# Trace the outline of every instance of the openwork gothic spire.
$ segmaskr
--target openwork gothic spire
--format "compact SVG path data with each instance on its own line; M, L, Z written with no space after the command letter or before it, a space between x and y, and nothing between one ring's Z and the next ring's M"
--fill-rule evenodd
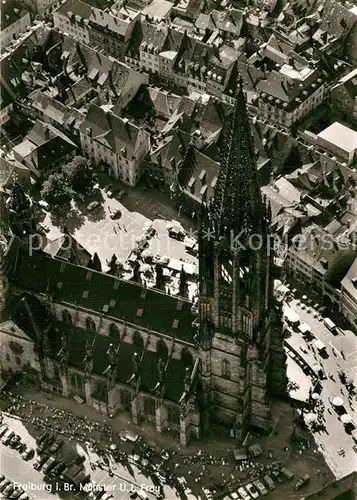
M260 231L264 214L257 174L254 148L246 106L246 101L243 89L242 79L240 77L237 84L236 102L228 121L223 146L221 152L221 166L216 188L212 210L212 216L216 237L226 236L232 231L237 234L242 230L251 231Z

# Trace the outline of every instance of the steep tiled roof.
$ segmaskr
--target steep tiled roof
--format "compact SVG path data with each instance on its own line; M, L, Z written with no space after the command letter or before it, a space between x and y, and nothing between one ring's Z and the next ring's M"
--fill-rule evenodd
M0 26L0 30L2 31L28 13L25 7L21 4L14 0L10 1L1 1Z
M137 141L140 129L140 128L126 119L117 116L111 112L107 112L100 107L94 104L92 104L89 109L85 120L79 128L82 133L87 135L87 129L91 130L91 136L106 146L111 148L115 152L119 153L122 148L126 149L128 158L132 157L136 151Z
M172 113L178 106L181 100L182 99L178 96L170 94L166 91L166 92L156 88L149 87L148 91L149 91L150 96L155 108L157 114L161 116L165 116L169 117Z
M193 148L192 151L191 158L185 157L179 169L178 176L178 181L182 189L191 197L198 201L212 199L219 172L219 164Z
M45 114L45 116L59 124L63 124L69 112L66 106L62 103L56 100L41 90L37 90L31 94L30 94L29 98L32 102L32 106L36 109Z
M158 164L158 158L160 155L162 165L168 168L171 166L171 161L173 157L177 165L182 158L181 149L184 152L190 142L191 138L190 134L188 134L179 130L175 130L171 136L165 137L163 141L154 146L150 155L150 159L152 163ZM183 145L183 148L179 147Z
M161 52L165 42L167 35L167 28L162 26L158 26L151 24L145 20L141 21L137 21L134 28L130 41L127 52L128 56L132 57L136 57L139 53L140 45L145 42L147 46L152 45L156 48Z
M346 7L342 3L335 0L325 0L324 3L322 13L320 28L326 31L336 37L340 37L347 33L351 28L354 23L357 22L357 16Z
M184 341L192 343L196 331L192 323L195 318L191 311L191 302L183 300L181 311L177 310L177 298L155 290L147 289L145 299L142 295L143 286L137 284L121 280L112 276L60 261L49 256L43 252L28 252L17 239L14 239L8 249L5 257L8 279L19 287L30 292L39 293L45 293L48 289L53 295L55 300L72 304L99 313L103 311L103 306L113 304L109 309L108 316L140 326L171 337L174 336ZM141 318L136 315L139 308L144 309ZM175 319L179 320L179 325L177 329L172 326ZM83 291L88 291L88 297L83 297Z
M26 166L22 164L15 160L10 160L0 156L0 189L9 185L15 182L15 180L21 183L27 184L30 179L30 172Z

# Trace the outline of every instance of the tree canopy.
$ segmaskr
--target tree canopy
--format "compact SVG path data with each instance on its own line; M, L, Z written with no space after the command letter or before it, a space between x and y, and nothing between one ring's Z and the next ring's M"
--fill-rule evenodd
M68 204L71 200L74 194L71 188L66 181L66 179L63 173L54 173L49 176L44 182L42 186L41 192L41 196L45 201L51 205L59 206Z
M15 183L12 189L9 204L9 208L18 215L20 215L29 210L30 206L30 202L25 193L22 187L19 183Z
M79 193L84 195L90 193L93 189L97 179L94 171L89 160L81 156L77 156L62 168L62 172L68 184L70 185L74 192Z

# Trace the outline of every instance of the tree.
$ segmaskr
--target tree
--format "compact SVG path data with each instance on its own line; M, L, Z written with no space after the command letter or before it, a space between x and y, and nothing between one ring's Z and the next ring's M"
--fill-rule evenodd
M71 200L73 195L73 190L67 185L66 179L64 175L60 173L54 173L49 176L44 182L41 191L41 197L47 202L51 205L57 206L61 206L69 204Z
M19 183L15 183L12 190L10 198L9 206L10 210L11 210L19 216L30 209L30 201L26 196L24 191L22 187Z
M91 165L90 161L85 158L81 156L77 156L61 169L68 183L75 192L85 195L91 192L96 182L96 178L95 173Z

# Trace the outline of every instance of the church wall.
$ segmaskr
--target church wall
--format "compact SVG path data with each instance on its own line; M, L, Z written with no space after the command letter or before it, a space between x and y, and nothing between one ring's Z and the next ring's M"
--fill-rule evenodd
M214 404L224 408L237 411L238 406L237 403L237 397L224 393L217 391L215 391L214 396Z
M229 364L230 380L234 382L239 383L240 368L240 358L235 356L230 355L218 350L212 350L211 357L211 369L212 375L215 375L221 378L224 374L222 371L224 362L227 361Z
M213 420L219 423L219 422L224 423L230 426L235 422L236 414L237 413L233 411L225 408L219 407L218 406L215 410L213 417Z
M220 377L213 375L212 374L211 381L212 390L221 392L225 394L233 396L235 399L240 396L239 388L240 390L240 385L236 382Z

